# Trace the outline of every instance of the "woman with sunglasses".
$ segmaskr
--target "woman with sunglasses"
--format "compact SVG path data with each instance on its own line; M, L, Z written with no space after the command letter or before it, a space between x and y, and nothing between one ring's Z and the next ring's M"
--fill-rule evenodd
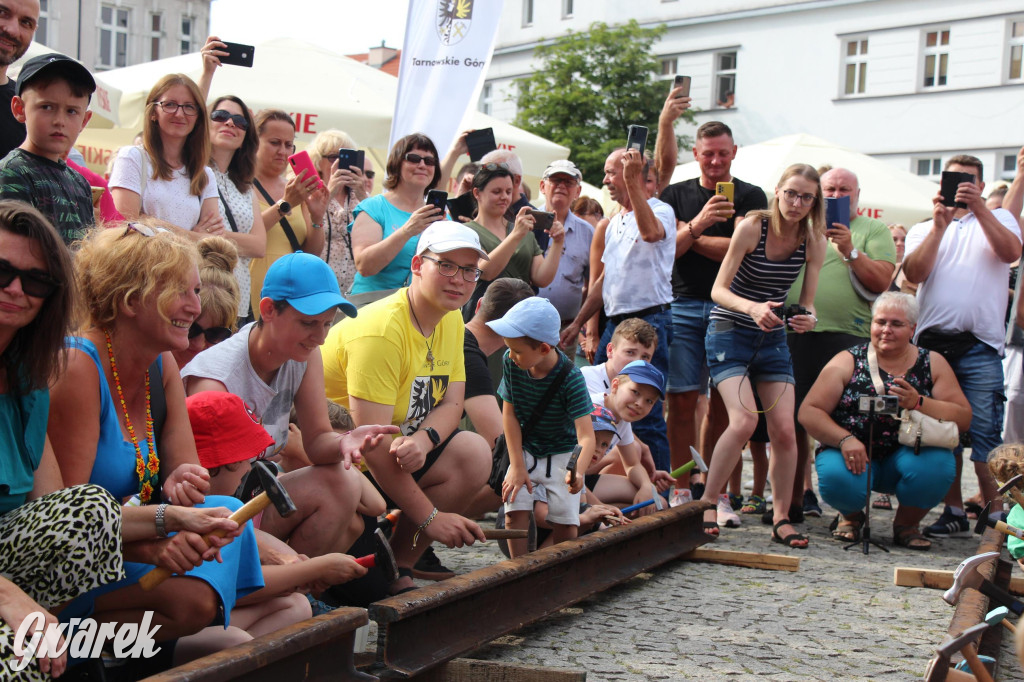
M711 377L727 408L729 424L716 444L705 484L704 500L722 504L727 480L740 458L742 448L754 432L759 418L752 391L755 386L766 416L772 451L769 474L775 496L772 541L796 548L807 548L808 538L796 532L790 520L791 484L796 468L793 374L786 338L787 329L800 333L813 330L815 322L814 298L826 246L824 235L824 205L818 172L807 164L794 164L782 174L768 211L754 211L737 225L711 293L716 305L712 310L705 342ZM799 300L804 312L790 316L783 314L783 305L792 284L806 263L806 272ZM704 531L715 537L719 532L717 510L705 511Z
M202 312L191 325L188 335L189 343L187 349L171 351L178 366L182 368L200 352L229 338L235 332L239 297L239 286L233 274L239 260L235 246L224 237L212 236L201 240L197 245L201 259L199 271L201 286L199 295Z
M327 188L322 186L319 176L307 177L305 171L286 180L286 173L289 167L288 157L295 153L295 123L285 111L268 108L257 113L255 120L255 127L259 140L254 184L258 195L258 203L267 237L265 256L250 261L250 303L254 318L259 318L259 304L264 278L269 267L282 256L299 250L319 256L324 248L323 225L328 196Z
M324 225L326 246L322 255L338 279L340 290L345 293L350 290L356 274L349 229L355 207L368 196L363 169L355 166L340 168L338 164L340 148L355 150L356 144L349 135L339 130L328 130L318 134L311 143L309 149L310 157L322 180L327 186L330 197L327 208Z
M180 231L197 240L209 234L218 234L224 229L218 208L216 180L208 165L210 146L206 110L201 92L195 82L183 74L170 74L160 79L147 96L142 147L123 147L118 153L108 185L117 209L127 220L136 220L143 216L154 218L163 226Z
M385 191L360 203L353 212L354 220L351 227L351 243L357 272L351 291L353 295L371 292L390 292L404 286L411 277L410 269L419 236L429 225L443 217L443 212L423 201L428 190L436 188L441 177L437 150L432 141L424 134L414 133L406 136L397 141L391 150L386 164L387 176L384 182Z

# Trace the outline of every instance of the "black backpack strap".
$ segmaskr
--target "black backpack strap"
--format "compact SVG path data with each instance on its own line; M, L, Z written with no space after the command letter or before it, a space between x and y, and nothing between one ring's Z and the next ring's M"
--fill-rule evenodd
M300 250L300 245L292 228L286 218L282 216L278 222L282 227L287 237L293 252ZM272 206L276 203L257 179L254 179L254 185L268 204Z

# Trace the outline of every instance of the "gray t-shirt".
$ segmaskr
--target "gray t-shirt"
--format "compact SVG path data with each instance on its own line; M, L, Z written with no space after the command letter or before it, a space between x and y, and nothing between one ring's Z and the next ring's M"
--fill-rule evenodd
M201 352L181 370L182 378L192 377L209 378L223 383L229 392L239 396L261 421L264 427L276 443L263 454L269 456L284 447L288 437L289 417L295 394L303 378L307 363L287 360L269 385L260 378L253 367L249 356L248 345L249 335L256 323L249 323L230 338Z

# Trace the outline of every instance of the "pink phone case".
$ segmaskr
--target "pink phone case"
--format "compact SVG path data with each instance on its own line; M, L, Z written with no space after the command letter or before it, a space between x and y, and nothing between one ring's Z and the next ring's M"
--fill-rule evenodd
M289 157L288 160L296 176L298 176L303 170L307 170L306 178L315 177L318 179L318 187L323 188L323 182L319 180L319 175L311 160L307 151L304 150Z

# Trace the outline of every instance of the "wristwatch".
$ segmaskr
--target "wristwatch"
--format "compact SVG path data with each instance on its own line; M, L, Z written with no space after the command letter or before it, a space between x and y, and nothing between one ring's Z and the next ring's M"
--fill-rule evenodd
M422 429L428 436L433 446L436 447L440 444L441 440L440 436L437 431L433 428L428 426Z
M859 252L856 248L852 248L849 257L844 259L844 261L849 262L855 261L859 256Z
M291 204L283 199L278 202L276 206L278 211L280 215L285 216L290 215L292 208Z

